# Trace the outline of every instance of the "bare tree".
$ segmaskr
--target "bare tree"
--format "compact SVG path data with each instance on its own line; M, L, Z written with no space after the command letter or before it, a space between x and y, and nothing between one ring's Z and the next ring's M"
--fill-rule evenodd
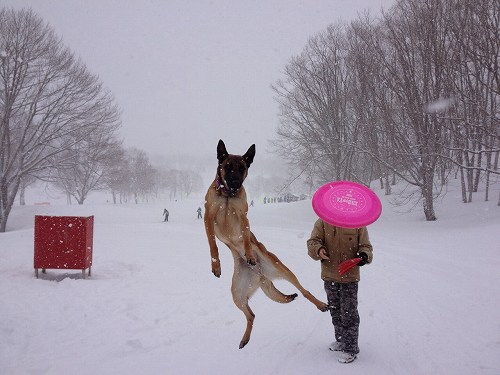
M158 170L160 170L158 178L159 180L159 186L162 191L168 191L170 200L179 198L186 197L193 193L202 191L204 187L202 178L200 174L191 170L186 170L170 169L164 166Z
M163 175L164 180L163 181L163 185L169 192L169 196L170 200L177 199L179 193L182 198L182 193L180 188L181 184L182 174L180 170L175 169L171 169L166 171Z
M104 182L107 188L111 192L114 205L117 203L117 194L119 199L119 203L127 202L129 194L131 194L131 190L129 185L129 181L131 173L130 162L126 156L126 152L121 146L117 151L113 153L111 158L107 160L108 170L104 178Z
M449 147L452 160L460 170L463 203L472 201L472 193L477 191L481 174L485 174L485 200L488 200L490 175L500 173L494 161L500 150L500 135L499 104L500 84L498 70L500 59L500 2L493 0L471 0L457 1L447 0L452 6L450 10L454 16L451 20L452 43L457 61L453 66L456 108L447 122L452 136L453 142Z
M348 179L363 180L358 166L363 165L363 155L355 152L352 145L359 141L360 134L358 124L350 115L351 111L349 97L351 80L349 68L346 63L348 49L344 25L332 25L324 32L310 39L301 55L292 59L285 69L285 78L280 80L273 86L280 109L280 124L277 131L278 139L275 143L276 151L301 170L307 170L310 178L315 179L317 184L336 179Z
M149 194L154 191L154 184L156 171L151 164L147 155L144 151L134 148L132 148L126 151L126 156L128 160L130 174L128 177L128 186L134 197L135 204L139 203L140 198L147 199Z
M203 181L201 176L197 173L193 171L188 170L182 171L182 175L181 184L182 191L188 198L190 194L197 192L201 192L203 189Z
M85 135L98 129L101 123L102 101L107 102L107 94L103 93L97 77L89 73L83 63L78 61L55 34L52 28L30 10L16 10L1 9L0 14L0 205L0 233L5 231L9 214L23 177L27 175L38 175L43 171L61 161L60 156L80 142Z
M436 171L441 160L439 156L442 152L443 136L443 120L427 109L429 104L443 98L449 98L452 94L448 66L451 60L448 36L447 10L442 1L428 0L407 0L398 2L390 14L384 14L383 24L386 31L384 41L395 57L395 61L385 50L378 49L380 60L385 67L384 72L388 73L385 78L389 88L395 94L402 109L397 123L405 128L397 134L407 134L400 142L396 142L398 155L404 160L405 174L403 178L420 189L426 220L435 220L434 204Z
M378 20L364 15L347 27L334 25L310 40L300 56L293 58L285 69L285 76L273 86L280 108L280 120L276 150L295 166L308 172L304 177L314 185L321 181L346 178L366 182L378 177L389 195L391 175L393 184L397 175L413 187L411 195L421 202L427 220L435 220L434 201L448 180L448 176L457 165L463 175L464 201L469 200L483 173L486 179L486 200L491 173L498 173L499 143L500 128L498 119L500 4L497 0L400 0ZM467 189L470 197L464 197Z
M372 42L382 40L382 31L380 25L367 14L352 22L348 34L349 47L348 64L352 72L351 93L350 97L353 117L358 124L361 133L360 142L354 146L358 152L370 154L369 168L364 168L371 172L367 179L371 181L378 176L381 188L385 190L386 195L391 194L391 185L395 183L394 171L404 171L400 158L395 156L394 151L399 129L394 121L399 108L395 95L392 91L387 89L387 84L382 73L384 67L373 50L373 46L380 44Z
M21 182L19 188L19 204L22 206L26 205L25 196L26 189L37 181L37 177L29 175L25 175L21 180Z
M55 169L56 177L54 183L58 188L76 199L79 204L83 204L89 193L107 188L106 177L110 174L113 167L113 161L121 154L120 142L117 138L117 131L119 124L119 114L114 106L104 106L100 127L94 131L82 135L78 134L76 135L79 140L71 149L67 150L63 153L65 157L64 163L58 163Z
M498 172L494 166L494 153L498 151L498 94L495 90L498 74L494 73L499 60L499 3L489 0L476 1L436 0L419 1L403 0L383 16L382 28L364 20L355 29L356 33L371 48L370 63L361 65L363 70L375 65L381 73L372 75L370 82L385 87L387 92L396 99L384 112L384 123L391 138L388 150L393 150L393 160L403 160L402 168L396 168L390 158L391 152L384 156L377 150L370 149L372 156L399 171L400 176L420 189L427 219L434 217L429 203L438 193L429 194L438 177L444 185L454 164L458 165L462 183L463 202L472 200L472 192L477 190L480 174L486 172L486 199L488 194L489 174ZM371 91L381 104L384 97L375 89ZM384 134L383 127L376 133ZM379 29L385 33L380 37Z

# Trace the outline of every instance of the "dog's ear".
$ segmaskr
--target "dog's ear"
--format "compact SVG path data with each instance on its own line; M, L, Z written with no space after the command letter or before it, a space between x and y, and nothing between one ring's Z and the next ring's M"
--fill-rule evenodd
M253 146L250 146L246 153L243 156L243 158L246 164L247 168L250 166L253 161L255 154L256 151L255 144L251 145Z
M217 158L220 164L228 157L228 153L226 149L226 147L223 141L221 140L219 140L217 147Z

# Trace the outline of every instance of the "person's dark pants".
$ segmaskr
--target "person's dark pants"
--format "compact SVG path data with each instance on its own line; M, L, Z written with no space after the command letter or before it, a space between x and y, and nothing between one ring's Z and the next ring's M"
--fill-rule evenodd
M358 292L358 282L342 283L338 283L330 281L325 281L324 285L327 297L335 333L335 338L341 345L344 352L356 354L359 353L358 341L360 320L357 308L358 304L357 294Z

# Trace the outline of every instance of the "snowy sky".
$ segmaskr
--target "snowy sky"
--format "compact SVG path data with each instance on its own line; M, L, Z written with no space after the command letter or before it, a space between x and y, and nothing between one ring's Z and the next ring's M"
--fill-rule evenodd
M214 153L218 139L224 139L230 153L242 153L254 142L259 152L269 149L267 140L274 138L277 123L277 107L270 86L282 77L282 70L291 57L300 53L309 38L339 20L350 21L362 10L368 8L375 14L392 5L395 0L257 0L253 1L187 0L172 1L150 0L0 0L0 6L29 7L51 24L67 45L82 58L91 72L98 74L105 85L113 92L122 111L123 135L126 146L134 146L156 155L169 155L181 153Z

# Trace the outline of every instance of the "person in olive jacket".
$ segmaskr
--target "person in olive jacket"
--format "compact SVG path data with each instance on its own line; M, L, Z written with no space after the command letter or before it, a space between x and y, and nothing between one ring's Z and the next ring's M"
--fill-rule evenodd
M358 342L359 328L360 321L357 307L358 303L357 296L360 277L359 266L371 263L373 257L372 248L366 227L350 229L333 226L319 219L315 223L310 238L307 242L308 254L312 259L321 261L321 274L328 300L336 340L330 346L330 350L339 352L338 362L349 363L354 360L359 352ZM343 275L339 275L339 266L343 261L358 257L363 258L358 265Z

